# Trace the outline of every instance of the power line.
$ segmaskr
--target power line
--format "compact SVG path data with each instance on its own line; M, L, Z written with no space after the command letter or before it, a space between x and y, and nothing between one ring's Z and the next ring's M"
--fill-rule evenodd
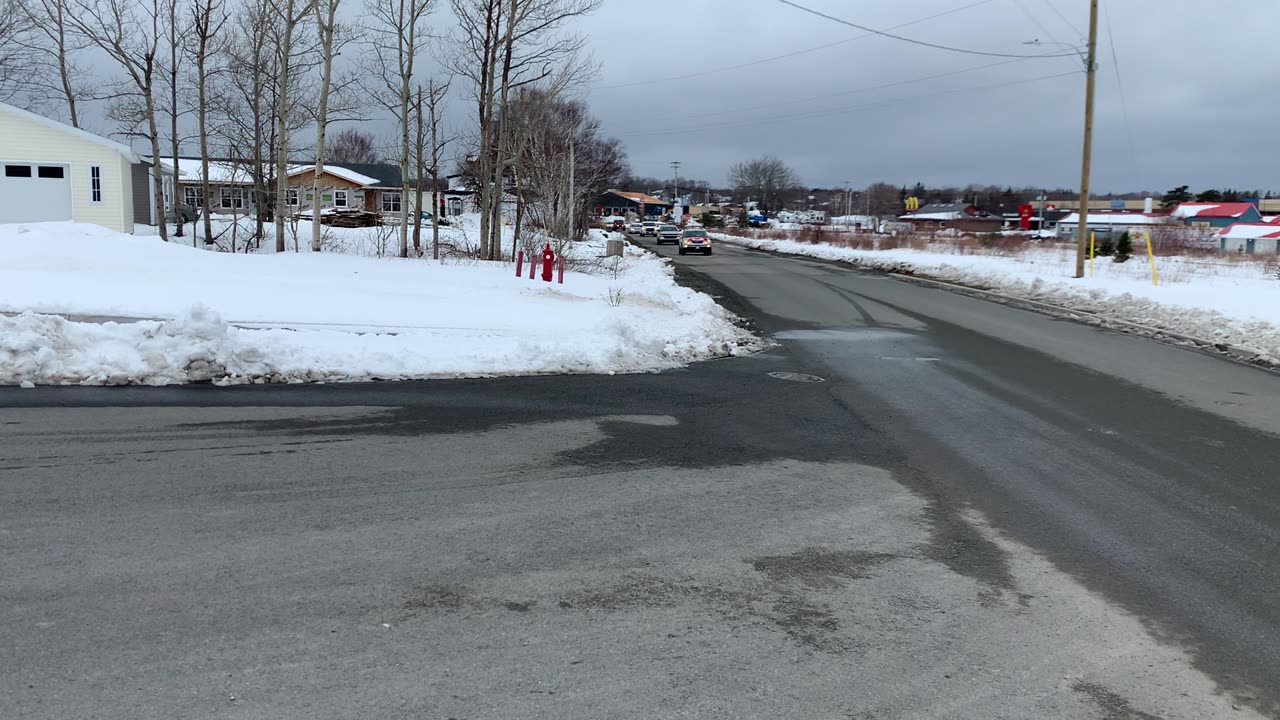
M991 57L1016 58L1047 58L1073 56L1077 53L1063 54L1031 55L999 53L972 50L942 45L914 39L861 25L806 7L790 0L776 0L781 3L825 19L862 30L869 33L882 36L916 45L960 53Z
M737 113L774 107L788 106L813 100L824 99L861 92L886 89L933 80L1025 61L1025 59L1017 58L927 76L863 87L836 91L784 101L676 116L667 116L667 119L693 118Z
M1109 3L1103 3L1103 10L1106 21L1108 41L1121 102L1122 116L1124 121L1132 165L1136 168L1137 162L1137 154L1123 85L1119 68L1114 37L1114 27L1109 14Z
M761 118L743 121L732 121L629 133L625 132L616 134L625 137L635 137L670 134L715 129L726 129L751 126L758 124L836 115L867 109L881 107L907 101L932 98L945 95L1001 88L1079 75L1079 69L1068 72L994 84L954 89L857 105Z
M1050 29L1041 22L1029 9L1022 0L1012 0L1019 8L1041 31L1045 33L1048 38L1056 43L1066 44L1059 40Z
M845 44L877 35L877 32L868 32L861 35L834 42L795 51L779 55L739 64L677 76L612 85L597 86L603 89L617 89L689 79L763 64L793 57ZM960 12L993 2L995 0L979 0L956 8L908 22L893 26L889 29L894 30L918 24Z
M1083 38L1085 34L1080 31L1078 27L1057 8L1051 0L1043 0L1044 3L1075 33L1078 38Z

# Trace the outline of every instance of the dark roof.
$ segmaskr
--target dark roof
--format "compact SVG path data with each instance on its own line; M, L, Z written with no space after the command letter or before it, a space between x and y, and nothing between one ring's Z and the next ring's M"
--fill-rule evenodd
M958 202L952 203L931 203L923 206L916 212L923 213L965 212L968 208L972 207L972 203Z
M402 185L399 165L385 163L325 163L329 165L345 168L352 171L375 179L380 187L398 188ZM411 180L410 185L414 185Z

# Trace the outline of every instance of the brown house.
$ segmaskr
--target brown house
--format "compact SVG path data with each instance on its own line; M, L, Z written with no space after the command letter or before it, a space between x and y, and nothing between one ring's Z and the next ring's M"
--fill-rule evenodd
M1003 226L1003 218L981 212L975 205L966 203L937 203L927 205L914 212L900 216L897 220L909 223L919 232L929 232L949 229L961 232L999 232Z

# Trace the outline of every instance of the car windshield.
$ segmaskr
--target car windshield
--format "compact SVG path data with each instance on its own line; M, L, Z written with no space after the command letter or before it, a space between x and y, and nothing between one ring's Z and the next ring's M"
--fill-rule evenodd
M683 237L706 237L705 232L701 230L687 230L683 232Z
M671 225L662 225L661 230L665 232L672 231L676 231L678 230L675 226Z

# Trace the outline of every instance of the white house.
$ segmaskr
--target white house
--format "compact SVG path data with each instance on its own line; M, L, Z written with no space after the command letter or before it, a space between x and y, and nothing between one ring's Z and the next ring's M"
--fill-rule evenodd
M1125 231L1136 229L1150 229L1155 226L1173 224L1169 215L1138 213L1101 213L1089 212L1087 219L1089 229L1097 233L1098 237L1116 239ZM1080 213L1074 212L1058 220L1057 228L1059 237L1070 238L1076 235L1080 221Z
M1280 251L1280 227L1273 223L1236 223L1219 231L1220 249L1224 251L1236 252L1248 254L1263 253L1269 253L1274 254Z
M120 232L133 233L135 223L156 224L150 167L126 145L0 102L0 219L0 223L67 221L94 223ZM171 196L172 179L166 175L166 195Z

